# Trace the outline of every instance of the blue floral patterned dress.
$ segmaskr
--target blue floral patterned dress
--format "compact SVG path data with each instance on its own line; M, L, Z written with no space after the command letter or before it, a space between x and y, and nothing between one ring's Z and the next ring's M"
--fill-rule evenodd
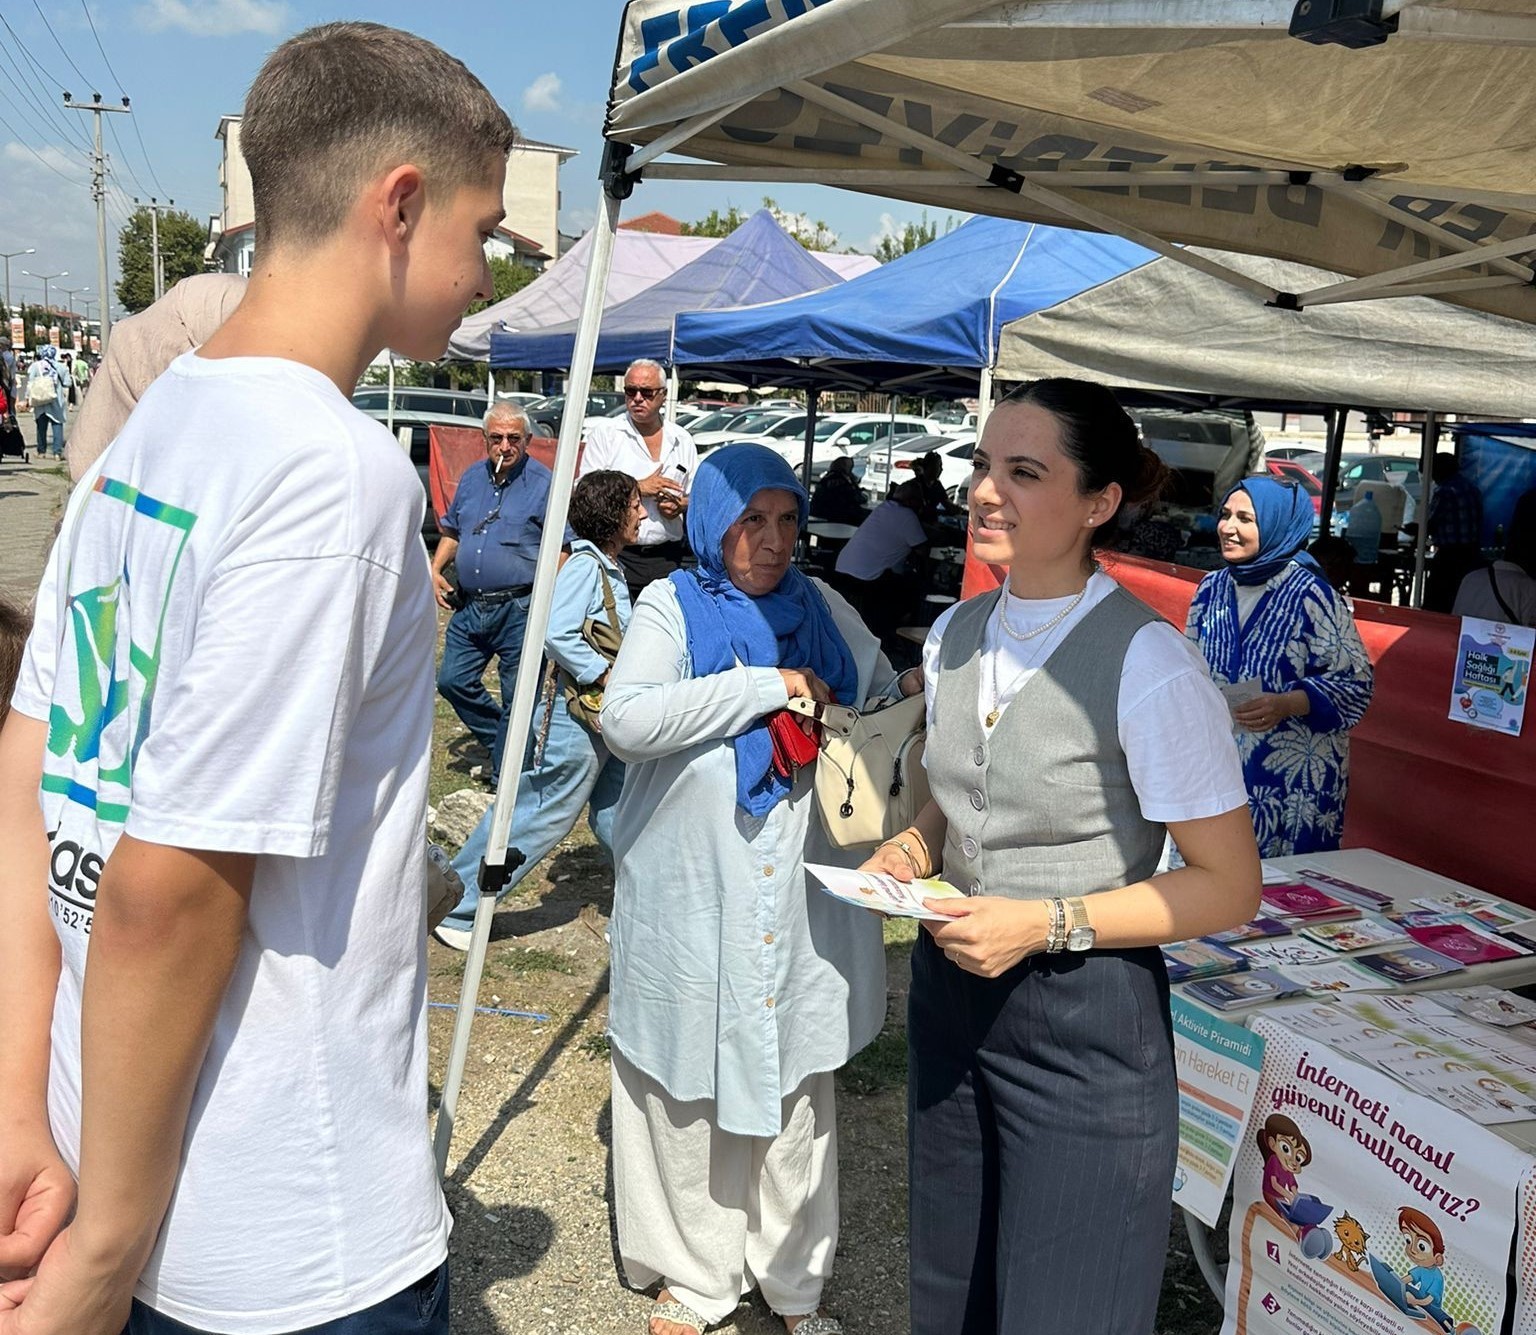
M1246 624L1240 627L1235 584L1227 569L1212 572L1200 583L1189 609L1186 634L1201 650L1218 685L1256 679L1267 694L1303 689L1311 699L1309 713L1286 719L1267 732L1236 731L1259 851L1266 858L1337 849L1341 838L1348 779L1349 732L1365 714L1373 688L1373 671L1347 605L1325 580L1292 561L1268 581Z

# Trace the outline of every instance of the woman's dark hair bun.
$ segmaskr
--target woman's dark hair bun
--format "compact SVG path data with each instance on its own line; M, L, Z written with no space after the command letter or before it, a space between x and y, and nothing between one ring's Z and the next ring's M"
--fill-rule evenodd
M1060 377L1028 382L1012 390L998 406L1033 405L1051 413L1059 426L1061 447L1078 469L1080 490L1087 495L1118 483L1123 500L1113 519L1094 530L1092 545L1101 546L1113 541L1119 535L1126 508L1146 505L1161 496L1169 483L1170 473L1159 456L1143 444L1138 426L1107 386L1091 381Z

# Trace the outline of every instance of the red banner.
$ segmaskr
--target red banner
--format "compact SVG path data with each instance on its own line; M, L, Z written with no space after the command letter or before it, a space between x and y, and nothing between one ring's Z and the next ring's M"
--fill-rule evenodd
M1514 738L1451 722L1448 713L1460 619L1356 599L1355 620L1376 672L1372 706L1352 734L1350 786L1343 841L1345 847L1369 847L1536 909L1536 877L1532 873L1532 841L1525 825L1536 811L1536 727ZM1124 586L1182 629L1193 592L1204 572L1117 555L1105 560L1106 569ZM964 588L966 597L996 586L1004 571L967 558Z
M485 439L479 427L455 427L432 425L429 429L429 479L433 509L439 520L446 514L455 494L458 483L468 468L486 458ZM557 441L551 437L535 437L528 447L529 456L548 467L553 468Z

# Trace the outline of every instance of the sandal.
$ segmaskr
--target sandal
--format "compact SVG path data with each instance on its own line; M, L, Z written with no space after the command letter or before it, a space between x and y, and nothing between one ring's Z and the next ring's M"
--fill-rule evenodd
M795 1326L793 1335L843 1335L843 1327L837 1318L819 1313L815 1313L800 1319Z
M650 1331L650 1322L657 1319L692 1329L702 1335L709 1324L701 1315L680 1301L670 1298L665 1301L659 1300L654 1303L651 1311L647 1316L647 1335ZM834 1333L822 1332L822 1335L834 1335ZM810 1335L818 1335L814 1330Z

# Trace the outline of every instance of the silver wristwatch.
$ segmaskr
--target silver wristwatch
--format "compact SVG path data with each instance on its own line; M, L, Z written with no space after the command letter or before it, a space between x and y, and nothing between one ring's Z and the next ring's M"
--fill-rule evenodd
M1089 920L1085 902L1081 897L1075 897L1064 901L1068 924L1065 943L1066 950L1070 952L1084 952L1095 948L1096 933Z

